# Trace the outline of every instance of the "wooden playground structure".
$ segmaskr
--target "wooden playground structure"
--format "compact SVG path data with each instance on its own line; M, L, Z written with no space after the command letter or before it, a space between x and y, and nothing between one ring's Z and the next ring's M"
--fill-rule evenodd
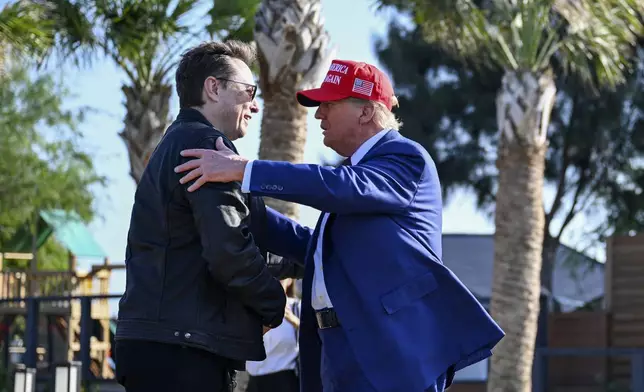
M109 286L112 270L125 267L121 265L110 265L109 259L79 219L70 218L59 211L41 213L44 233L38 240L41 246L51 235L68 251L68 261L66 270L46 270L38 269L34 254L29 252L0 252L0 299L13 301L0 302L0 335L2 362L5 367L11 366L10 355L21 355L21 347L11 347L10 342L15 330L16 320L20 317L27 317L26 297L43 297L39 309L38 331L37 368L46 372L55 362L79 360L81 329L81 308L78 300L63 299L65 297L87 295L105 295L109 293ZM111 355L111 320L108 299L94 299L91 305L91 314L93 322L90 343L90 369L95 377L106 379L113 378L113 372L109 359ZM99 261L83 272L78 266L79 258ZM13 260L13 264L21 263L27 266L22 268L6 268L8 260ZM27 247L18 245L13 247L19 249ZM46 297L58 297L50 301Z

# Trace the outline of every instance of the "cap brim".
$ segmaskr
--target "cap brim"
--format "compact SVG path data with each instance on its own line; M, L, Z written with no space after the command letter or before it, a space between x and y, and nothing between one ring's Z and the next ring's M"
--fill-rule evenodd
M305 90L296 93L297 100L302 106L309 107L314 107L318 106L323 102L335 101L347 98L348 96L345 94L341 94L334 92L329 92L328 90L321 88Z

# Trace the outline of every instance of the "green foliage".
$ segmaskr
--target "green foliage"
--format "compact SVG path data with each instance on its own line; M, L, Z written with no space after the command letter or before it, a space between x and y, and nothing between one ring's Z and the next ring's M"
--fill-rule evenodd
M189 41L201 36L204 28L199 11L205 7L209 18L204 30L214 39L238 39L249 42L253 40L254 16L261 0L219 0L211 1L189 0L27 0L11 2L0 13L0 49L9 46L17 53L24 53L26 59L36 58L39 64L54 57L61 61L72 61L77 66L90 64L97 56L105 56L114 61L126 74L135 87L149 86L156 83L168 83L179 56Z
M594 241L611 232L625 233L631 230L644 230L644 199L640 196L644 188L644 86L644 52L640 51L637 72L627 76L627 82L612 93L605 92L600 98L586 94L580 81L557 74L556 81L559 92L551 118L545 176L548 184L555 189L555 200L545 207L548 234L557 240L573 218L581 214L591 216L599 212L608 214L608 219L599 227L585 227L601 236L588 236ZM436 161L445 195L449 197L455 189L464 188L475 192L480 207L488 210L493 206L497 185L496 155L497 133L495 98L500 87L503 70L472 70L456 57L423 40L424 33L418 28L410 30L392 24L386 39L377 44L377 54L392 76L400 103L396 113L404 123L402 133L424 145ZM553 217L560 217L558 226L553 225Z
M404 0L380 0L381 7L393 6L412 15L416 23L422 27L423 37L426 41L440 46L457 57L487 68L541 73L554 66L562 74L571 71L583 81L585 85L594 89L605 86L613 89L625 80L638 36L644 33L641 17L644 12L644 3L639 0L606 0L584 1L552 0L525 0L513 2L501 0L486 1L462 0L442 0L426 1Z
M10 8L19 10L28 17L18 17L15 12L6 14L5 19L18 26L32 26L31 30L24 28L15 28L6 35L18 50L28 49L32 36L38 34L42 37L38 46L40 52L28 51L31 55L38 54L41 61L55 57L61 61L73 61L76 65L89 64L99 55L106 56L116 62L126 73L131 81L143 84L149 84L168 77L185 42L199 32L191 16L200 0L92 0L33 0L14 2ZM0 45L3 37L2 20L0 19Z
M68 270L69 255L67 250L60 244L56 240L54 236L50 236L37 251L36 257L38 270L57 271L64 271ZM16 260L10 259L4 261L3 269L12 270L29 269L29 260Z
M236 39L248 42L253 41L253 32L255 24L254 17L262 0L214 0L212 8L207 12L210 16L210 22L207 27L207 31L214 37L221 39Z
M69 95L65 89L47 74L31 79L25 69L11 69L0 85L0 139L4 141L0 145L0 246L24 223L31 222L40 210L56 208L68 211L75 211L87 222L94 216L92 187L104 185L104 178L96 174L90 155L82 150L79 144L83 138L77 127L83 121L83 112L64 109L63 102Z
M43 270L64 271L68 270L69 262L69 255L67 250L60 244L56 240L54 236L50 236L44 244L38 249L37 254L38 269Z
M5 49L8 47L18 48L31 54L36 54L43 51L51 45L52 41L52 36L48 30L47 25L39 24L40 20L34 12L32 7L27 6L24 2L18 2L6 5L0 11L0 48Z
M182 0L175 2L168 0L122 0L118 1L104 0L95 0L87 10L88 20L92 21L95 27L91 33L95 37L91 38L98 48L115 61L137 87L147 86L157 83L169 83L168 78L176 63L179 52L186 41L195 35L194 20L189 20L199 0Z
M55 47L63 53L63 58L78 58L73 54L86 53L82 58L90 59L93 54L102 54L113 60L127 74L129 79L138 87L167 81L177 62L179 55L189 41L200 36L204 28L198 12L205 6L213 5L206 10L211 20L206 25L206 31L213 37L219 39L235 38L247 41L252 40L255 11L259 4L259 0L219 0L206 2L198 0L95 0L91 1L75 0L39 0L48 6L50 19L56 20L57 41Z
M24 1L14 1L6 5L0 13L0 48L10 53L23 63L35 63L40 65L54 53L65 59L70 59L78 63L83 59L87 59L92 52L91 47L91 22L84 17L80 4L68 1L22 0Z

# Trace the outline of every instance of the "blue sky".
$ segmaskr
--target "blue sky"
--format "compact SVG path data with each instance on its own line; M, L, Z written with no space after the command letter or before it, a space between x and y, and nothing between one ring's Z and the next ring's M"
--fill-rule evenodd
M126 78L111 62L105 60L96 63L90 68L79 70L69 67L62 70L63 76L75 98L67 103L70 107L85 105L92 107L95 111L82 126L86 139L86 146L93 154L98 171L108 177L108 187L97 191L97 207L100 215L90 226L97 239L109 255L112 263L123 263L126 239L135 186L128 173L129 164L124 144L118 135L122 128L122 120L124 116L123 97L120 87ZM346 0L322 0L326 27L337 50L336 58L359 60L378 65L373 50L374 36L384 36L387 24L385 15L376 15L371 0L351 0L352 10L348 10ZM493 221L484 214L476 211L473 197L464 193L459 193L450 199L444 213L444 233L493 233ZM318 121L313 118L313 109L309 115L305 162L318 163L322 156L333 156L332 152L323 145ZM259 144L260 117L256 116L252 121L247 137L235 143L241 154L256 159ZM111 282L111 293L120 293L124 291L125 271L115 271ZM311 226L315 225L319 212L303 206L300 216L301 223ZM178 111L177 99L173 97L171 112L173 118ZM575 234L567 235L567 244L575 245ZM576 227L583 227L584 222L574 222Z

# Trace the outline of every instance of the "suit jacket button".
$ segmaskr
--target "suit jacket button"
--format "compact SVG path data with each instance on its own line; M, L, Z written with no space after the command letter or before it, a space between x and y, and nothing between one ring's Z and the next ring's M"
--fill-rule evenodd
M187 339L190 339L191 338L191 334L189 333L187 333L183 336Z
M175 331L174 334L175 337L177 337L181 334L177 331Z

